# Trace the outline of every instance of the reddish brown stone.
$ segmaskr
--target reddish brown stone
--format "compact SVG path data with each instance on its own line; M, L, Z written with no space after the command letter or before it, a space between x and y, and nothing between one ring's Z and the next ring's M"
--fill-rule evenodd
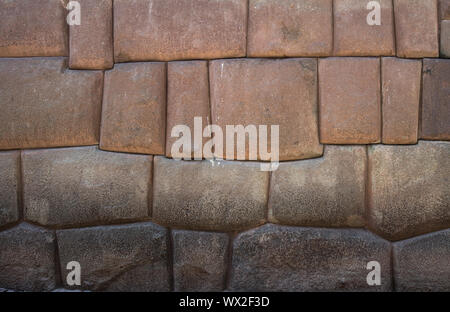
M437 0L394 0L395 19L396 27L397 51L397 56L402 57L412 58L435 57L439 57L438 30L438 25Z
M443 20L450 20L450 0L439 0L440 19Z
M379 143L381 134L380 87L380 64L379 59L373 58L330 58L319 60L320 94L320 139L323 144L362 144Z
M450 20L444 20L441 22L440 39L440 51L441 57L448 58L450 58Z
M105 82L103 104L101 137L100 148L106 150L150 154L165 154L165 128L166 106L166 71L164 63L130 63L116 65L113 69L105 73Z
M270 0L249 0L249 7L248 52L248 56L257 57L304 56L327 56L332 54L332 0L290 0L286 1Z
M208 59L245 56L246 48L247 0L223 0L219 1L201 0L194 1L190 0L114 0L114 49L116 62L151 60Z
M81 7L81 24L70 26L70 68L79 69L102 69L111 68L114 62L113 57L112 18L112 0L78 0Z
M393 15L392 0L377 0L381 7L381 25L368 25L367 18L371 11L366 8L369 1L353 0L334 0L334 49L335 55L342 56L379 56L377 55L391 56L395 55Z
M0 116L0 149L10 149L89 145L98 144L99 136L103 75L101 71L74 71L66 69L66 60L62 58L28 58L24 59L0 59L0 104L2 112Z
M422 64L420 60L409 60L394 58L382 58L382 85L383 99L382 103L383 121L383 135L382 142L385 144L413 144L417 143L418 134L419 112Z

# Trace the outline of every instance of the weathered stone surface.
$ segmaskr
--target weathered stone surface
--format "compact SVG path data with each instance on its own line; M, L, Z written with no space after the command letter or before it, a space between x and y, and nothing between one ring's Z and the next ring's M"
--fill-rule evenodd
M437 0L394 0L396 30L397 56L410 58L439 57Z
M259 225L265 222L268 184L269 180L268 172L260 171L260 164L251 162L225 161L182 161L172 160L157 156L154 160L153 217L156 222L170 226L188 229L201 230L231 231Z
M279 125L279 142L280 160L292 160L310 158L321 156L323 152L323 146L319 144L317 117L317 64L315 59L281 59L277 60L259 59L239 59L237 60L216 60L211 62L210 67L212 124L218 125L225 131L227 125L241 125L245 127L249 125L267 125L268 132L271 132L271 125ZM236 159L242 160L250 158L247 144L245 158L236 155ZM224 137L224 149L223 158L226 158L226 141ZM272 136L268 135L268 144L270 150ZM261 152L257 158L261 160ZM217 150L215 155L220 156Z
M199 0L195 1L187 0L115 0L114 5L114 49L116 62L152 60L159 60L164 61L182 59L207 59L245 56L246 48L247 0L225 0L219 1Z
M439 0L440 19L443 20L450 20L450 0Z
M328 58L319 60L319 70L320 84L319 88L320 98L320 142L326 144L363 144L380 143L381 137L380 79L380 61L376 58L360 58L351 57L347 58Z
M210 124L209 87L208 72L208 65L206 61L182 61L178 62L172 62L168 63L168 78L167 113L166 150L166 157L172 157L171 149L173 144L178 138L178 132L174 138L171 135L173 128L178 125L184 125L188 126L191 132L191 154L192 158L201 158L204 143L210 139L206 138L199 142L194 142L194 117L201 117L202 122L201 133L203 136L203 129ZM182 148L179 152L183 152Z
M99 132L103 76L101 71L76 71L66 70L66 60L62 58L27 58L25 59L0 59L0 107L2 112L0 116L0 149L10 149L66 146L89 145L97 144L99 139Z
M268 0L249 0L248 56L257 57L310 56L326 56L331 55L332 51L333 32L332 29L332 0L290 0L286 1Z
M184 231L175 230L173 232L174 264L174 281L175 291L220 291L224 288L226 264L226 258L228 242L228 235L223 233L206 232Z
M383 132L382 142L385 144L413 144L417 143L418 133L421 80L422 62L419 60L408 60L396 58L382 58L382 92Z
M18 188L20 154L20 152L0 152L0 175L1 179L0 188L0 227L18 220L19 216L18 197Z
M151 156L123 154L99 151L96 147L73 148L27 151L23 151L24 193L25 219L44 225L53 226L67 226L120 221L146 218L148 214L148 201L151 178Z
M0 287L13 290L30 291L47 291L52 290L55 286L55 256L54 233L25 223L18 225L18 226L0 233Z
M440 51L441 57L450 58L450 20L445 20L441 22L440 45Z
M401 240L412 236L450 227L450 191L448 177L450 169L450 142L433 142L419 141L418 145L410 146L369 146L370 187L369 192L369 226L376 232L390 240Z
M422 236L399 242L393 244L394 270L394 274L396 290L401 291L418 291L422 292L427 291L433 291L450 292L450 229L442 231Z
M324 158L285 163L281 163L279 168L272 173L270 186L269 205L272 215L268 217L270 222L292 225L324 227L359 227L364 225L365 176L366 166L366 148L362 146L330 146L325 147Z
M369 1L353 0L334 0L334 51L336 56L391 56L395 55L394 28L392 0L377 0L381 7L381 25L369 25L367 21L367 16L372 10L366 9Z
M80 25L76 25L70 26L70 45L70 60L69 64L70 68L79 69L105 69L110 68L114 65L113 48L113 33L112 0L79 0L81 11L81 21Z
M391 276L390 254L391 248L389 242L379 238L366 231L357 229L344 229L336 230L277 226L270 224L241 234L235 239L232 260L232 266L231 289L241 291L385 291L391 290ZM369 286L366 280L368 272L366 268L369 261L378 261L381 266L381 286Z
M27 0L0 0L0 57L17 57L40 56L68 56L68 34L66 20L67 12L60 0L35 0L31 1Z
M103 104L100 149L133 153L154 154L165 154L166 94L166 71L164 63L153 63L141 63L119 64L105 74L105 84Z
M66 272L66 265L72 261L80 262L82 276L80 289L112 291L169 291L169 281L167 259L167 230L152 223L137 223L128 225L95 227L57 231L57 236L61 268L61 272ZM72 288L63 280L65 287Z
M425 59L423 62L423 80L421 126L421 138L432 140L450 140L450 60L438 59L440 60Z

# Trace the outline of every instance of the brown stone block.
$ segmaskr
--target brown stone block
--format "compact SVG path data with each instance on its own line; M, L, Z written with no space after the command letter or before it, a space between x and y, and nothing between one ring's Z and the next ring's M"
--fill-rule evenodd
M0 188L0 227L10 223L16 222L19 217L18 196L19 180L20 171L19 173L20 152L13 151L15 152L0 152L0 175L1 179Z
M441 22L440 37L440 51L441 57L448 58L450 58L450 20L444 20Z
M439 4L440 18L442 20L450 20L450 0L439 0Z

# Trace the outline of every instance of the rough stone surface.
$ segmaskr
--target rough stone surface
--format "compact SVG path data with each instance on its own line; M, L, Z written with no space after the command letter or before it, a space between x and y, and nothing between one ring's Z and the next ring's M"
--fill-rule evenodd
M0 287L13 290L22 291L47 291L52 290L55 286L55 274L56 270L54 265L55 255L54 235L52 232L24 223L13 228L0 233Z
M249 0L248 56L253 57L315 56L327 56L332 54L332 43L333 39L332 22L332 0L290 0L286 1L270 0Z
M409 237L450 227L450 190L449 186L450 156L450 142L433 142L419 141L418 145L410 146L369 146L370 187L369 192L369 224L371 229L390 240L401 240Z
M338 56L391 56L395 55L394 28L392 0L377 0L381 7L381 25L369 25L367 21L367 16L373 10L367 10L367 5L370 1L352 0L334 0L334 32L335 36L334 41L334 53Z
M70 68L79 69L105 69L110 68L114 65L113 48L113 33L112 0L78 0L81 8L81 16L82 20L80 25L76 25L70 26L70 40L69 44L70 50L70 60L69 64Z
M27 151L23 151L24 193L25 219L44 225L53 226L65 226L92 224L97 222L106 223L144 218L148 216L148 201L151 178L151 156L131 155L99 151L96 147L73 148Z
M220 291L224 288L228 239L228 235L223 233L184 231L174 230L173 235L174 261L173 265L174 269L174 281L175 291Z
M439 0L440 19L443 20L450 20L450 0Z
M68 34L66 20L67 12L60 0L35 0L31 1L27 0L0 0L0 57L17 57L40 56L68 56Z
M362 146L330 146L325 147L324 157L322 158L293 162L281 163L279 168L272 173L270 186L269 205L272 214L269 218L269 222L293 225L324 227L359 227L364 225L365 176L366 164L366 148Z
M338 230L288 227L272 225L270 224L241 234L235 239L232 261L231 289L239 291L389 291L391 287L391 274L390 256L391 248L389 242L379 238L366 231L357 229L342 229ZM371 261L379 261L381 268L381 286L369 286L366 280L368 272L366 264Z
M418 135L419 112L421 85L421 78L422 64L421 60L409 60L394 58L382 58L382 105L383 121L382 142L385 144L413 144L417 143Z
M114 0L114 49L116 62L152 60L159 60L164 61L182 59L208 59L232 57L241 57L246 55L246 40L247 0L223 0L219 1L199 0L195 1L184 0Z
M18 186L20 154L20 152L0 152L0 175L1 179L0 188L0 227L17 221L19 217L18 198Z
M396 27L397 56L410 58L439 57L438 23L437 4L437 0L394 0L395 19Z
M205 138L203 142L194 142L194 117L202 117L202 126L200 130L202 135L205 127L210 124L209 84L208 75L208 65L206 61L181 61L179 62L169 62L168 67L167 123L166 138L166 157L172 157L171 149L173 144L178 138L178 132L175 137L171 137L172 128L178 125L184 125L188 126L191 132L191 154L192 158L201 158L200 152L203 151L203 144L209 139ZM182 148L179 152L183 152Z
M394 274L396 290L409 292L414 291L431 291L450 292L450 229L442 231L430 234L395 243L393 246L394 268Z
M79 261L82 272L82 279L79 288L100 291L169 291L169 281L167 259L167 230L152 223L138 223L128 225L97 227L57 231L57 236L61 268L61 272L66 272L66 264L72 261ZM71 288L64 279L65 287Z
M102 116L102 124L100 149L133 153L154 154L165 154L166 92L166 71L164 63L149 63L141 63L119 64L105 74L105 85Z
M268 172L260 171L260 164L251 162L225 161L182 161L172 160L157 156L154 160L153 217L156 222L173 227L178 227L186 229L203 230L232 231L257 226L265 222L266 214L267 193L269 180Z
M99 132L103 76L101 71L76 71L66 70L66 58L40 58L6 59L0 59L0 107L2 112L0 116L0 149L9 149L90 145L97 144L99 139Z
M279 142L280 160L292 160L319 157L323 152L323 146L319 144L317 117L317 64L315 59L291 59L279 60L257 59L241 59L237 60L213 60L210 65L211 99L212 118L213 124L220 125L224 132L227 125L241 125L245 127L249 125L267 125L268 131L272 131L270 125L279 125ZM249 159L249 151L247 146L245 159L236 155L237 160ZM226 155L226 140L224 137L224 148L223 159ZM268 144L270 150L272 136L268 135ZM262 159L260 154L258 159Z
M360 58L350 57L348 58L328 58L319 60L319 70L320 84L319 88L320 106L320 142L326 144L364 144L379 143L381 139L381 118L380 95L380 60L375 58Z
M445 20L441 22L440 45L440 51L441 57L448 58L450 58L450 20Z
M439 59L439 60L428 59L423 60L423 82L422 101L421 138L432 140L450 140L450 60Z

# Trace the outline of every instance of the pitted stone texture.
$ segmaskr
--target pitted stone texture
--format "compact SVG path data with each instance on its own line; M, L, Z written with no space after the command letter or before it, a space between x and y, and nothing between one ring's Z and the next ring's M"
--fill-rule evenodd
M419 141L418 145L408 146L369 146L370 187L369 192L369 225L373 230L389 240L401 240L409 237L450 227L450 193L448 173L450 169L450 142L433 142Z
M154 160L153 217L156 222L172 227L197 230L232 231L257 226L265 222L266 214L267 193L269 180L268 172L260 171L260 164L251 162L227 161L179 161L157 156Z
M61 230L57 232L57 236L61 268L61 272L66 272L66 265L72 261L78 261L81 267L82 283L78 288L100 291L169 291L169 282L167 257L167 230L152 223L137 223L127 225L95 227L79 229ZM68 285L63 278L65 287L69 288L77 288Z
M319 70L320 84L319 88L320 106L320 139L322 144L364 144L379 143L381 139L381 118L380 95L380 61L376 58L360 58L350 57L348 58L328 58L319 60Z
M397 55L399 57L415 58L432 57L438 57L439 53L437 0L394 0L396 31Z
M116 62L155 60L165 61L183 59L208 59L245 56L246 48L247 0L223 0L219 1L201 0L114 0L114 49Z
M279 125L279 142L280 160L292 160L318 157L323 154L323 146L319 143L317 118L317 64L315 59L286 59L282 60L256 59L240 59L236 60L214 60L210 64L211 98L212 120L214 124L219 125L225 133L226 125L241 125L245 127L251 125L267 125L267 131L271 133L271 125ZM249 159L248 138L245 159L235 153L238 160ZM223 158L226 158L226 137L223 143L224 149ZM271 144L271 136L268 135L267 145L269 151ZM260 152L257 159L262 159ZM216 151L218 157L223 156Z
M366 9L369 1L353 0L334 0L334 32L335 36L334 41L334 51L336 56L391 56L395 55L394 29L392 0L378 0L381 10L381 25L369 25L367 21L367 17L372 10Z
M440 42L440 51L441 57L448 58L450 58L450 20L445 20L441 22L440 37L441 41Z
M276 226L271 224L239 234L234 243L232 262L231 289L235 291L389 291L391 287L390 243L366 231L357 229L322 229ZM378 261L381 266L381 286L369 286L366 279L368 274L367 265L371 261Z
M323 158L293 162L281 163L278 169L272 173L270 187L269 204L272 214L269 218L269 222L293 225L323 227L359 227L364 226L365 177L366 165L366 148L362 146L338 146L326 145Z
M1 179L0 188L0 227L17 221L19 217L18 196L18 181L20 173L19 170L20 152L0 152L0 175Z
M394 274L396 290L409 292L414 291L431 291L450 292L450 229L442 231L422 236L399 242L393 244L394 270Z
M68 56L68 34L66 20L67 11L64 7L63 1L57 0L35 0L31 1L27 0L0 0L0 57L18 57L41 56Z
M73 148L27 151L23 151L24 193L25 219L49 226L59 226L88 225L99 222L105 223L146 218L148 214L148 201L151 178L151 156L134 155L99 151L96 147Z
M25 223L18 225L18 226L0 233L0 287L18 291L51 291L55 286L55 255L54 234L50 231L45 230Z
M166 71L164 63L151 63L141 63L119 64L105 74L105 85L102 116L102 124L100 148L105 150L149 154L165 154L166 94Z
M249 0L248 56L255 57L314 56L328 56L332 54L332 43L333 39L332 22L332 0L290 0L286 1L270 0Z
M426 59L423 62L423 80L422 103L421 138L429 140L450 140L450 60L438 59L440 60Z
M66 58L27 58L25 59L0 59L0 106L1 110L0 119L0 149L9 149L51 147L90 145L97 144L99 139L99 133L103 75L101 71L78 71L66 70Z
M382 58L382 91L383 135L382 142L385 144L413 144L417 143L418 135L419 113L422 63L420 60L408 60L396 58Z
M443 20L450 20L450 0L439 0L440 19Z
M70 26L70 45L70 60L69 64L70 68L79 69L105 69L110 68L114 65L113 48L113 33L112 0L77 0L80 4L81 14L81 21L80 25L76 25Z
M166 157L172 157L171 149L173 144L177 141L180 133L174 133L176 137L171 137L172 132L174 127L178 125L184 125L189 127L191 134L191 158L199 159L202 157L203 145L208 138L197 140L200 142L194 142L194 117L201 117L202 123L200 130L200 135L203 136L203 129L210 124L209 84L208 77L208 63L205 61L181 61L179 62L172 62L168 63L168 83L167 116L166 145ZM181 148L179 152L186 152Z
M228 235L223 233L206 232L184 231L175 230L173 232L174 264L174 281L175 291L222 291L224 287L228 239Z

